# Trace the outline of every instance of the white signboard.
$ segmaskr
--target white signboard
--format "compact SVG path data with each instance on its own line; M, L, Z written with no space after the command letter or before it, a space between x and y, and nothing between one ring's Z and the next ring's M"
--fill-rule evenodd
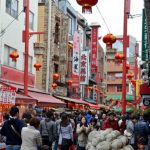
M16 100L16 88L15 87L11 87L4 86L0 87L0 103L3 104L10 104L14 105Z

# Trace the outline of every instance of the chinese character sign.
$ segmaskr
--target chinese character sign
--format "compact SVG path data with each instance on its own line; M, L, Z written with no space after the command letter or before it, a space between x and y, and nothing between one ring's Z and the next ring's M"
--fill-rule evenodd
M12 87L8 87L2 86L0 89L0 103L5 104L13 104L14 105L15 104L16 96L16 88Z
M91 73L96 74L97 72L97 57L98 43L98 27L92 27L92 32L91 47Z
M89 51L83 51L81 52L80 63L80 84L88 84L89 79L88 74L89 59Z
M93 99L96 103L97 101L97 94L96 90L97 86L95 85L93 85Z
M73 43L73 53L72 68L72 78L73 82L72 86L77 87L79 86L79 71L80 67L79 69L80 57L80 53L79 55L80 51L80 33L78 33L77 30L74 34Z

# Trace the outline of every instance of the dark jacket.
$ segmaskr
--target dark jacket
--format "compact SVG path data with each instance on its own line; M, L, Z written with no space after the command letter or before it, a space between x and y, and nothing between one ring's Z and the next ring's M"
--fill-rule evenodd
M148 137L150 134L150 127L147 122L146 122L143 120L139 120L135 125L134 129L135 139L137 142L141 139L143 139L143 143L146 145L148 142Z
M6 145L21 145L22 142L21 137L19 137L12 128L11 126L12 124L15 129L20 135L21 136L21 131L24 125L22 121L18 119L9 119L11 120L7 120L4 124L1 130L1 134L4 136L6 136Z

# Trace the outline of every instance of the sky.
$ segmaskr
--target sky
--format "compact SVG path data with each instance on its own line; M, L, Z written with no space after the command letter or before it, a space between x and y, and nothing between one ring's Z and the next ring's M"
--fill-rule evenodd
M98 0L98 1L97 5L103 17L106 22L109 29L112 34L117 35L122 35L123 33L123 22L124 4L124 0ZM107 28L103 20L96 7L97 6L92 7L92 14L82 14L82 8L81 6L77 4L76 0L69 0L69 1L74 9L80 13L85 17L89 24L92 22L98 22L101 26L100 30L99 31L99 37L102 36L102 37L109 33ZM128 19L128 35L131 35L136 38L139 43L141 42L141 40L142 34L141 36L142 28L142 16L138 17L134 17L133 19ZM144 6L144 4L143 0L131 0L130 15L142 14L142 10ZM103 45L102 40L99 42Z

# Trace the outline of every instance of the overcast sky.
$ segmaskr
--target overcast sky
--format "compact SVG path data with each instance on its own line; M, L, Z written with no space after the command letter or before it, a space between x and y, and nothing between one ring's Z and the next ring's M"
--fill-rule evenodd
M124 0L98 0L97 6L98 6L100 11L106 22L109 28L111 33L115 35L122 35L123 33L123 18L124 4ZM69 1L74 8L76 10L81 13L86 19L89 23L94 22L99 22L99 23L101 26L99 36L103 36L107 34L108 32L107 28L102 18L98 12L97 8L95 7L92 8L92 14L82 14L82 8L82 7L77 4L76 0L69 0ZM141 41L142 20L142 17L136 17L132 19L129 19L128 22L128 34L133 36L136 37L137 41ZM144 4L143 0L131 0L131 15L140 14L142 14L142 10L144 6Z

